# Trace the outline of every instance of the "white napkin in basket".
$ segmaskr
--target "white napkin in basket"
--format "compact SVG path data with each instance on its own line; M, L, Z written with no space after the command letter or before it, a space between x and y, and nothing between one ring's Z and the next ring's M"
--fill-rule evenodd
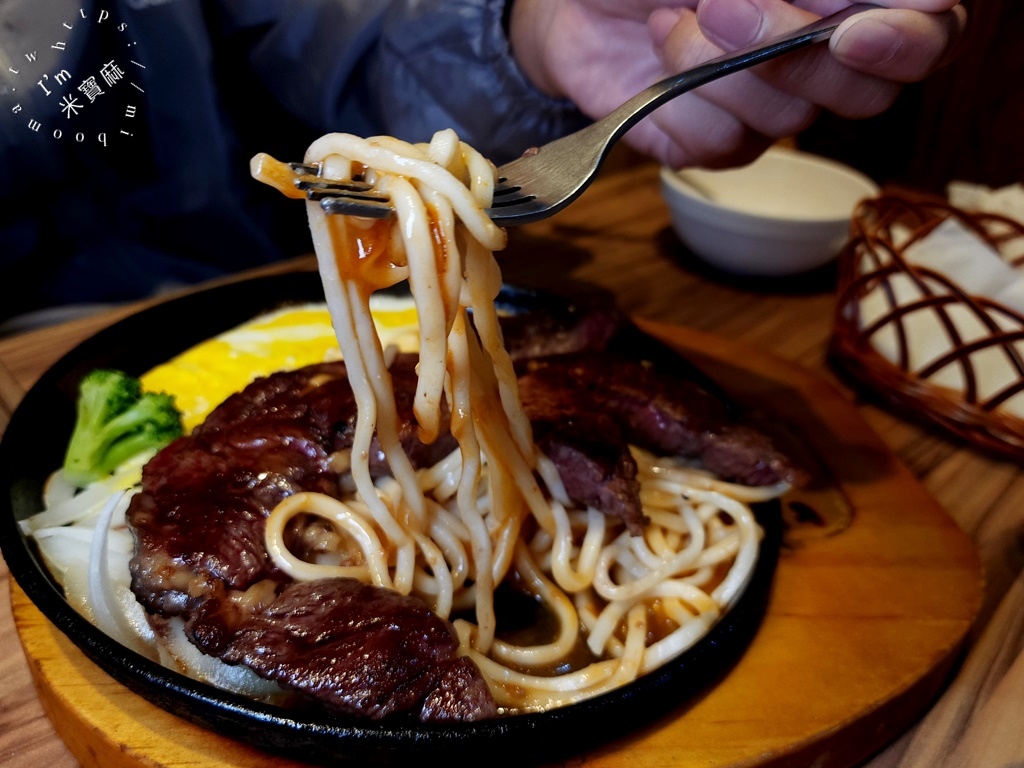
M1019 183L996 189L983 185L961 181L953 181L947 187L947 196L950 204L958 208L969 211L981 211L1001 214L1019 221L1024 221L1024 184Z
M1000 253L955 219L947 219L926 237L902 251L909 264L930 269L942 275L971 297L985 297L1024 314L1024 275L1005 261L1020 253ZM981 318L963 303L954 303L946 306L950 321L960 336L958 345L933 309L924 308L908 313L903 322L907 337L908 370L919 372L963 344L990 336L991 332ZM951 204L966 210L999 212L1007 215L1014 210L1024 221L1024 185L995 190L959 182L949 188ZM984 401L1021 377L1001 347L991 347L971 353L970 362L975 374L979 399ZM860 306L862 327L867 327L898 307L915 302L925 295L915 281L906 274L895 274L889 281L894 297L893 302L879 286L863 297ZM893 364L899 365L898 336L893 322L887 322L871 339L874 349ZM964 366L952 361L927 379L934 385L963 393L966 389ZM1024 330L1020 322L999 311L989 311L988 316L1001 330ZM1017 394L1000 407L1007 412L1024 418L1024 394ZM934 294L945 295L951 292L934 279L928 285ZM893 237L899 247L906 242L910 231L894 230ZM1024 358L1024 344L1016 344L1019 354Z

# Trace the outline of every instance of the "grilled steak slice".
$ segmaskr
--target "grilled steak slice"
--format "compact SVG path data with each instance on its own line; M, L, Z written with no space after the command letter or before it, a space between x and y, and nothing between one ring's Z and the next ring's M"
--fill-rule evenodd
M201 650L231 663L244 663L258 673L341 710L377 718L399 711L418 711L430 699L422 717L434 719L474 719L493 714L493 698L472 662L457 660L454 631L420 600L343 579L294 585L275 567L264 545L265 519L285 496L306 490L338 497L340 477L331 454L350 449L356 416L355 401L342 363L331 363L260 379L216 409L201 427L162 450L143 470L143 491L134 497L127 516L137 543L131 565L133 592L150 613L185 616L187 635ZM434 463L450 449L419 443L410 407L415 386L414 358L399 359L392 373L399 394L403 442L412 458ZM387 470L378 456L377 470Z
M526 414L532 424L535 443L556 466L569 498L585 506L590 506L623 521L632 534L640 535L645 521L640 504L636 465L619 425L607 414L593 408L588 398L580 396L578 382L560 365L539 365L519 378L520 397Z
M226 400L194 431L194 435L206 438L245 423L272 424L297 419L303 421L333 451L350 450L353 443L357 417L356 401L342 361L308 366L297 371L276 373L258 380ZM444 415L440 426L441 436L433 444L427 445L420 441L413 414L413 403L417 381L416 367L419 357L412 354L398 354L389 367L398 413L401 443L415 466L430 466L454 450L457 444L448 431L448 417ZM374 436L370 450L370 473L378 477L390 473L379 443Z
M441 669L441 676L436 687L429 693L424 701L420 714L420 719L425 722L473 721L493 718L497 716L497 706L491 693L477 666L468 657L460 657L446 662Z
M217 583L240 591L265 578L276 578L278 574L264 547L264 519L283 497L304 489L337 495L337 474L331 471L328 452L301 422L280 420L272 431L259 431L250 423L222 435L216 442L190 437L180 438L155 456L143 470L143 491L133 498L127 517L136 539L136 550L131 562L132 588L140 602L150 611L171 615L186 613L194 602L203 598Z
M244 664L266 678L306 694L341 712L378 719L402 712L418 712L424 721L476 720L496 716L495 703L479 671L469 659L457 657L458 640L450 624L435 615L423 601L349 579L327 579L311 582L286 584L270 605L243 616L226 638L216 631L221 611L205 610L194 615L186 629L203 650L206 638L217 638L213 649L225 662Z
M624 327L624 320L620 313L609 309L571 305L567 311L557 313L549 311L517 313L501 316L500 321L505 346L514 362L540 357L591 350L604 350L614 335Z
M676 455L700 460L707 469L723 478L749 485L764 485L796 480L799 474L792 464L764 435L738 422L727 404L691 379L673 376L650 364L606 353L583 352L530 361L527 366L530 375L563 382L565 386L573 388L582 410L591 413L603 413L616 422L629 442L662 455Z

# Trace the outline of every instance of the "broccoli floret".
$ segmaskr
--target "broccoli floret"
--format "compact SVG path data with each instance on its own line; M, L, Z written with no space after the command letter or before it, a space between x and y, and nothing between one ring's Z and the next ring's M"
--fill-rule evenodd
M76 421L64 460L64 472L67 480L81 487L109 475L123 462L144 451L160 449L182 434L182 419L172 397L165 393L144 392L138 379L116 370L98 369L86 375L80 382Z

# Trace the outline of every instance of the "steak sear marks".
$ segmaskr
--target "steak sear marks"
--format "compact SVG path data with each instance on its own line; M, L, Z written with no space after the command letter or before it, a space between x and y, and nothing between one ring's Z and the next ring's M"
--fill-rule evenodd
M244 617L220 655L226 662L246 665L264 677L309 694L340 712L377 719L422 707L421 720L473 720L496 716L496 706L477 668L469 659L456 657L458 641L449 623L436 616L423 601L349 579L327 579L319 581L287 584L269 607Z
M410 710L426 720L470 720L494 715L495 702L474 664L456 657L458 645L451 626L419 599L341 579L294 584L275 567L263 543L266 517L283 498L303 490L338 496L341 476L333 467L332 454L351 450L357 407L342 363L330 363L262 378L218 407L204 423L160 452L144 469L142 491L133 498L127 516L137 544L130 566L133 592L150 613L185 616L188 638L205 653L239 664L340 711L376 718ZM435 463L455 445L450 436L429 447L419 442L411 408L415 382L415 358L400 355L392 369L399 402L402 444L415 462ZM388 470L377 445L375 471Z
M556 467L569 498L585 506L593 507L624 522L632 534L640 535L645 520L640 504L636 465L622 431L616 421L607 414L593 408L587 397L580 397L578 382L561 366L539 365L519 377L520 397L526 414L532 424L535 442Z
M503 315L500 320L504 343L513 361L529 360L534 358L592 350L604 350L616 333L623 329L625 321L621 314L614 310L604 308L571 306L568 310L560 313L548 312L528 312Z
M534 360L528 363L526 376L540 382L550 390L572 389L578 413L600 414L616 423L627 441L661 455L674 455L699 460L710 471L725 479L749 485L767 485L798 480L799 473L788 459L762 434L738 422L727 404L692 380L673 376L650 364L606 353L582 352Z

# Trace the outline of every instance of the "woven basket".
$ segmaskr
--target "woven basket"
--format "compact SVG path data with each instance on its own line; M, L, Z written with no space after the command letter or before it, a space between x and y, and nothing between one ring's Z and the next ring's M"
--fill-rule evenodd
M1019 270L1024 264L1024 225L1001 215L965 212L935 199L889 194L862 203L853 216L850 239L839 261L838 299L829 356L840 372L887 400L898 412L935 425L987 451L1018 460L1024 459L1024 385L1024 315L991 299L969 295L943 274L907 262L904 255L908 247L926 236L951 216L995 248L1006 263ZM932 335L927 345L920 343L922 326ZM976 332L963 334L965 317ZM919 351L926 346L932 351L923 358ZM879 353L884 341L888 356Z

